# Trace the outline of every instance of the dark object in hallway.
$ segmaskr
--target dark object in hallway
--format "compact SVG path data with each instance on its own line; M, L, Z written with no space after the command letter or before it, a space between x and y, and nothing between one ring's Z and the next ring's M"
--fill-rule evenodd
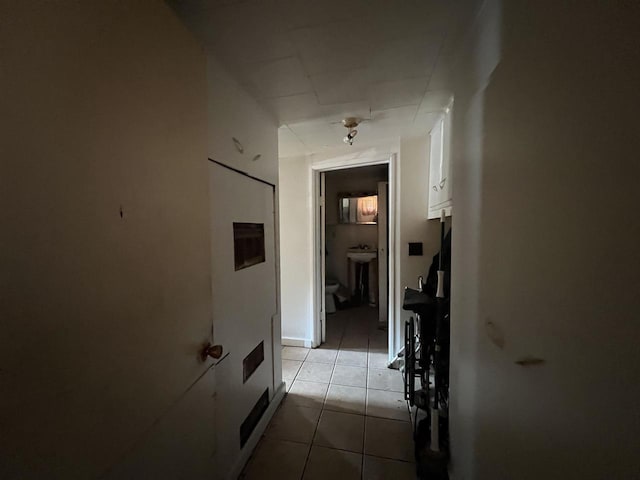
M439 418L441 434L447 441L440 452L434 452L429 449L430 435L430 419L426 417L418 423L418 426L414 436L415 446L416 472L418 480L448 480L448 455L449 449L448 442L448 422L446 418Z
M451 246L451 230L445 236L444 225L444 218L441 218L441 243L440 252L434 256L426 282L420 290L405 288L403 309L414 312L417 316L410 318L405 327L405 397L415 409L414 421L416 426L414 433L417 474L419 479L448 479L449 438L448 434L450 320L449 309ZM420 382L416 389L416 380Z
M336 303L336 309L339 310L343 310L348 309L354 306L351 302L350 300L343 300L338 296L334 294L334 298Z
M363 263L357 262L355 265L356 287L353 296L353 304L358 305L369 302L369 263Z
M442 267L444 272L444 298L448 300L450 296L451 274L451 240L452 230L450 229L444 237L442 248ZM426 281L422 291L435 298L437 289L437 283L438 281L437 274L440 257L440 252L434 256L428 272Z

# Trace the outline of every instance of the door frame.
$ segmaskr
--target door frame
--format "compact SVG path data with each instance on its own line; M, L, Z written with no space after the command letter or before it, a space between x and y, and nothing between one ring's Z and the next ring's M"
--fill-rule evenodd
M388 168L389 196L388 221L389 230L388 257L388 344L389 365L395 359L396 331L396 297L397 267L400 263L400 252L396 245L396 240L399 236L400 220L397 211L399 203L399 181L397 155L394 153L381 158L359 158L347 159L343 158L325 161L311 165L312 187L313 229L313 322L312 347L317 347L322 343L325 324L324 272L323 257L321 253L324 249L323 240L325 236L325 225L321 223L321 202L320 191L321 173L358 167L387 164Z

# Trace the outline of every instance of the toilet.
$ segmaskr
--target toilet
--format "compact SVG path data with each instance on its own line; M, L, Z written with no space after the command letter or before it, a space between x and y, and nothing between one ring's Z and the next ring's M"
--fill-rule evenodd
M326 313L336 313L336 306L335 302L334 295L338 290L340 286L339 282L335 280L330 278L326 278L325 283L325 309Z

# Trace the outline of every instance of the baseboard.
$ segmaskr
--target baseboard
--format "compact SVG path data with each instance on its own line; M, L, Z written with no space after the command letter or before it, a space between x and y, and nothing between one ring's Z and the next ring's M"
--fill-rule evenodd
M290 346L299 347L312 348L313 345L311 340L306 339L286 337L282 337L281 342L283 346Z
M255 449L265 430L280 404L286 392L284 382L282 382L276 392L267 409L241 451L239 457L234 466L231 470L227 478L229 480L236 480L242 472L243 469Z

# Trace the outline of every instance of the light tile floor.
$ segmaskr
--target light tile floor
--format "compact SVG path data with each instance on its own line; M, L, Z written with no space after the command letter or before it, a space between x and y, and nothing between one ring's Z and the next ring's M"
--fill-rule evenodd
M387 332L377 329L377 310L366 306L337 312L327 318L327 342L317 350L297 347L283 347L283 376L288 392L252 456L240 478L244 480L292 479L297 480L327 479L406 480L416 479L413 450L412 431L408 407L403 397L402 377L399 371L386 368L387 356Z

